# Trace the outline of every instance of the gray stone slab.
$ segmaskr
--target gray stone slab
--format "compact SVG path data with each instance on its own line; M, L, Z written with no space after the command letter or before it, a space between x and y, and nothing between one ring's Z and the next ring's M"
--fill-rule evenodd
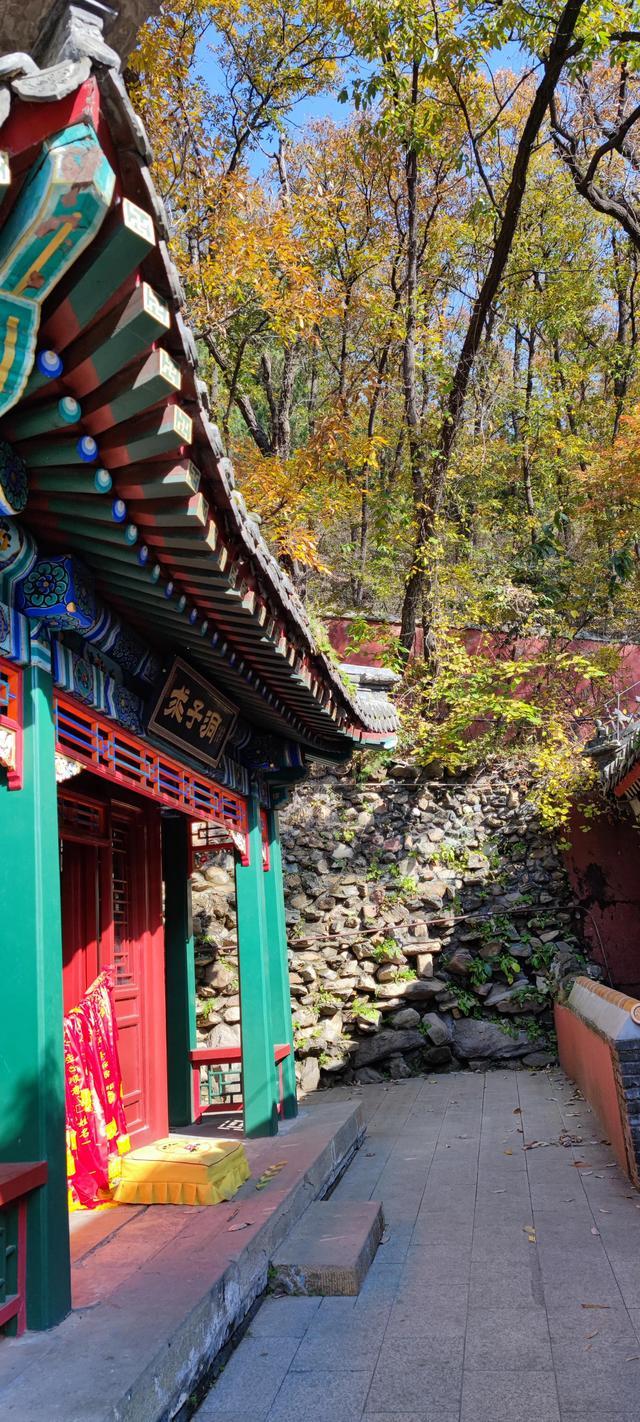
M272 1260L272 1268L275 1284L281 1280L301 1294L355 1295L359 1292L383 1233L384 1223L381 1202L332 1200L311 1204L300 1222L280 1245Z
M436 1419L445 1410L460 1406L462 1379L462 1367L448 1364L431 1364L428 1360L416 1361L412 1365L401 1359L380 1362L373 1377L367 1404L369 1411L414 1410L423 1410L425 1418Z
M286 1297L273 1297L266 1300L252 1321L248 1331L251 1337L302 1337L307 1331L318 1312L321 1302L320 1298Z
M302 1422L306 1419L315 1422L360 1422L371 1380L371 1370L349 1371L341 1369L326 1368L304 1372L289 1373L268 1413L268 1422Z
M581 1406L595 1408L599 1406L601 1419L617 1419L622 1412L635 1410L636 1420L640 1411L638 1400L640 1392L640 1358L637 1350L626 1363L620 1362L614 1365L592 1360L590 1355L576 1359L572 1366L556 1366L556 1376L559 1401L562 1410L577 1409Z
M561 1422L554 1374L550 1371L527 1370L526 1375L519 1375L511 1371L505 1372L495 1368L485 1371L465 1370L460 1422ZM603 1416L599 1422L606 1422Z
M208 1422L222 1413L245 1408L249 1412L255 1400L265 1416L277 1393L300 1345L297 1338L254 1338L246 1337L242 1345L231 1357L198 1413L198 1422Z
M469 1299L470 1307L498 1308L502 1307L517 1308L543 1307L544 1303L541 1278L536 1260L532 1257L528 1263L513 1264L499 1260L472 1261Z
M466 1320L446 1320L427 1325L419 1317L414 1320L414 1327L405 1325L402 1331L388 1327L379 1354L379 1366L383 1368L402 1362L411 1367L419 1360L428 1359L430 1364L457 1367L463 1364L465 1342Z
M465 1367L480 1370L491 1367L494 1360L498 1360L500 1370L550 1370L553 1366L549 1331L544 1308L473 1308L469 1311L466 1336Z

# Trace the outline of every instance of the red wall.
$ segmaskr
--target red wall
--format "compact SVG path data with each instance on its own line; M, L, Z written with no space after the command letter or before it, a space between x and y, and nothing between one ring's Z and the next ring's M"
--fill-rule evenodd
M620 1166L631 1178L635 1178L635 1165L629 1161L623 1126L610 1045L566 1006L555 1004L555 1018L560 1062L564 1071L577 1085L594 1110L609 1141Z
M567 867L576 898L583 911L583 932L592 949L594 959L605 968L605 981L632 996L640 997L640 829L636 829L631 818L622 818L626 811L613 808L610 814L600 814L591 821L578 811L574 812L570 829L571 848L567 856Z

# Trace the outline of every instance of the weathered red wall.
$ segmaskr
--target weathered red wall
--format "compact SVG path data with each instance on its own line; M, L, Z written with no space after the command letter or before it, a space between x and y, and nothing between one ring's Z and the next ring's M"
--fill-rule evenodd
M627 1174L631 1175L610 1048L609 1044L565 1006L555 1005L555 1019L560 1063L567 1075L575 1082L596 1113L620 1165Z
M636 829L631 818L625 818L614 808L610 814L600 814L593 820L576 811L573 816L570 829L571 847L566 857L568 872L578 902L583 911L583 931L596 959L605 969L605 979L621 991L633 996L640 996L640 829Z

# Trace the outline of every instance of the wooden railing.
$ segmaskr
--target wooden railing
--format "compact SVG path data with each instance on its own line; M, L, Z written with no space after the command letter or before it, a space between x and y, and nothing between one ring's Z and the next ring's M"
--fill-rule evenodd
M240 1047L213 1048L205 1047L190 1051L193 1079L194 1120L199 1121L206 1113L240 1113L243 1108L242 1085L242 1055ZM291 1049L288 1044L274 1045L274 1057L278 1078L278 1112L282 1114L284 1091L282 1062L290 1055ZM205 1071L204 1082L201 1075L203 1067ZM205 1099L201 1099L204 1087Z
M30 1191L45 1184L47 1179L47 1166L45 1162L0 1163L0 1330L4 1328L20 1336L26 1328L27 1236L27 1196Z

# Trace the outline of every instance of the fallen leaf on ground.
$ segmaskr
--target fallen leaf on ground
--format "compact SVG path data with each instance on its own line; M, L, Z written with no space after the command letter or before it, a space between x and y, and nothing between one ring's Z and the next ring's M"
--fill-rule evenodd
M600 1233L596 1227L595 1226L591 1228L591 1231L592 1235L600 1237Z
M512 1156L513 1152L511 1148L507 1148L503 1153L508 1156Z
M240 1222L229 1227L228 1232L235 1232L243 1230L251 1226L254 1221L248 1221L244 1222Z
M587 1309L609 1309L611 1305L606 1305L598 1303L588 1303L583 1302L581 1305L582 1308Z

